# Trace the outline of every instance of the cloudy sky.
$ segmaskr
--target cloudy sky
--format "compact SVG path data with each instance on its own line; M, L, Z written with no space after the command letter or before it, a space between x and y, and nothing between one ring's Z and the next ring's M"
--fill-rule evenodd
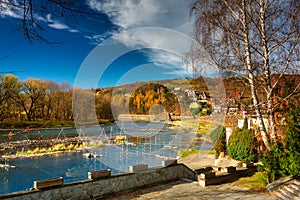
M22 80L33 77L41 79L52 80L58 83L65 81L73 85L77 78L80 78L81 87L105 87L132 82L176 78L189 74L183 66L181 53L187 50L188 37L192 34L192 23L188 15L188 9L192 0L87 0L86 4L91 12L101 13L98 17L86 16L63 17L53 13L34 13L34 18L44 29L41 33L43 37L55 44L49 44L39 40L31 43L25 38L22 29L22 10L6 6L5 2L19 2L14 0L7 0L1 5L0 14L0 72L6 73L12 72ZM83 76L77 74L90 71ZM89 79L92 75L96 79Z

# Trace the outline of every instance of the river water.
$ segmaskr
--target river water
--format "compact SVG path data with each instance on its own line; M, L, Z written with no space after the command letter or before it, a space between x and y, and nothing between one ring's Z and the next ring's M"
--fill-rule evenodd
M85 141L94 142L103 141L105 145L101 147L90 148L88 152L98 157L92 158L87 158L83 156L83 152L66 152L49 156L12 159L5 162L16 167L7 169L0 168L0 194L10 193L23 190L27 190L33 187L33 181L59 177L63 177L64 183L68 183L81 180L88 179L88 172L106 169L110 169L112 174L116 174L129 171L129 166L143 163L147 163L149 167L161 166L162 159L172 158L176 158L179 149L195 148L196 149L213 149L211 144L203 141L198 143L192 142L195 136L194 131L190 130L174 129L173 126L160 123L151 123L150 125L145 122L139 122L132 124L119 124L107 125L99 127L91 127L79 129L49 129L35 130L25 133L14 135L11 140L21 140L42 138L44 139L49 138L81 136ZM125 143L114 144L110 142L109 138L125 134L132 140ZM0 132L0 142L7 142L7 130Z

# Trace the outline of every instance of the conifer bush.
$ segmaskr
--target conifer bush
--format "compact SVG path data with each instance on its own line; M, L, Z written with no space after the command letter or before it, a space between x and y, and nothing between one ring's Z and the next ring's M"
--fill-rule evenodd
M216 153L216 159L219 156L220 152L224 152L226 149L226 131L224 127L222 126L218 126L210 133L210 137L212 142L214 145L214 149Z
M222 126L217 126L212 132L211 130L210 137L210 138L213 144L215 144L218 139L220 139L225 142L226 142L226 131L224 127Z
M257 147L258 147L256 138L253 130L248 130L246 124L247 123L245 123L243 128L242 129L238 129L231 135L229 139L228 152L230 157L236 160L238 160L246 162L256 162L258 159L258 154ZM247 122L247 119L244 121Z
M285 140L282 142L273 143L270 151L266 151L261 158L263 165L263 169L267 174L269 183L277 179L284 176L295 175L300 175L300 115L300 106L296 107L291 104L290 109L288 123L288 129L285 134Z

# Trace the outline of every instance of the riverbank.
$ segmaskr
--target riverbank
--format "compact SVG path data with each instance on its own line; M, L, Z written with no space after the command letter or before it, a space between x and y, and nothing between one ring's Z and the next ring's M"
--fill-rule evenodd
M2 158L1 156L0 160L4 161L8 159L11 160L11 159L26 158L32 158L37 157L52 156L59 155L65 153L69 153L82 152L86 150L87 149L80 148L76 148L78 149L63 151L47 152L42 153L28 154L20 154L6 155L2 155Z
M72 120L54 120L46 121L41 120L37 121L22 121L4 122L0 122L0 130L24 130L27 128L35 129L48 128L75 128L75 122ZM98 119L99 124L110 124L114 123L114 120L102 119Z
M81 138L77 136L78 137L66 137L62 139L56 139L58 138L53 139L33 140L28 140L16 141L0 143L0 155L5 156L16 155L17 153L22 154L31 154L29 151L32 151L32 154L36 153L46 153L47 149L48 151L53 150L55 153L55 151L64 150L71 150L71 146L73 148L78 147L83 144L83 142ZM36 150L42 150L45 152L33 152Z
M5 122L1 122L0 125L0 129L25 129L29 127L30 128L56 128L71 127L75 127L75 125L74 121L70 120L68 121L23 121Z

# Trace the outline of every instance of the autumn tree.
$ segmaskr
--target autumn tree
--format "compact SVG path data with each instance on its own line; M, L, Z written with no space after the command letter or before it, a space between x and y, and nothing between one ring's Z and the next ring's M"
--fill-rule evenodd
M28 122L34 120L35 116L37 115L38 111L41 107L41 102L43 101L46 94L46 86L45 81L43 81L36 79L31 78L22 83L22 93L19 93L15 98L16 103L21 106L26 114Z
M246 79L251 91L252 101L259 123L259 127L265 146L270 150L269 140L267 136L268 131L266 125L264 124L260 106L265 102L267 106L267 113L270 129L271 138L275 139L274 104L274 90L283 77L287 74L299 74L299 60L300 12L300 2L296 0L195 0L190 9L191 16L195 19L194 33L195 39L206 51L205 53L199 51L195 43L187 54L187 59L190 63L194 63L204 55L209 55L208 63L215 66L224 71ZM281 98L282 101L299 91L299 82L291 93ZM259 99L257 92L260 86L265 94L265 99ZM201 68L209 66L208 65L201 66L193 66Z
M54 112L57 100L58 101L60 101L58 94L60 90L60 88L58 84L52 81L47 81L45 82L46 86L46 91L44 99L42 102L42 117L44 120L48 120L51 119L51 116Z
M73 116L72 109L72 97L73 89L68 83L64 83L58 84L52 81L47 81L36 79L29 79L25 81L19 81L17 76L11 74L7 74L4 76L0 76L0 121L15 121L30 120L28 121L37 120L42 120L46 121L51 120L72 120ZM25 118L23 117L25 113Z
M72 103L73 88L69 83L63 82L60 85L60 93L59 97L61 100L61 109L62 115L64 120L70 120L73 118Z
M1 121L7 118L13 117L11 116L14 115L14 110L12 109L13 103L13 98L20 93L20 89L21 83L19 82L17 77L11 74L6 74L8 75L2 76L0 78L0 111Z

